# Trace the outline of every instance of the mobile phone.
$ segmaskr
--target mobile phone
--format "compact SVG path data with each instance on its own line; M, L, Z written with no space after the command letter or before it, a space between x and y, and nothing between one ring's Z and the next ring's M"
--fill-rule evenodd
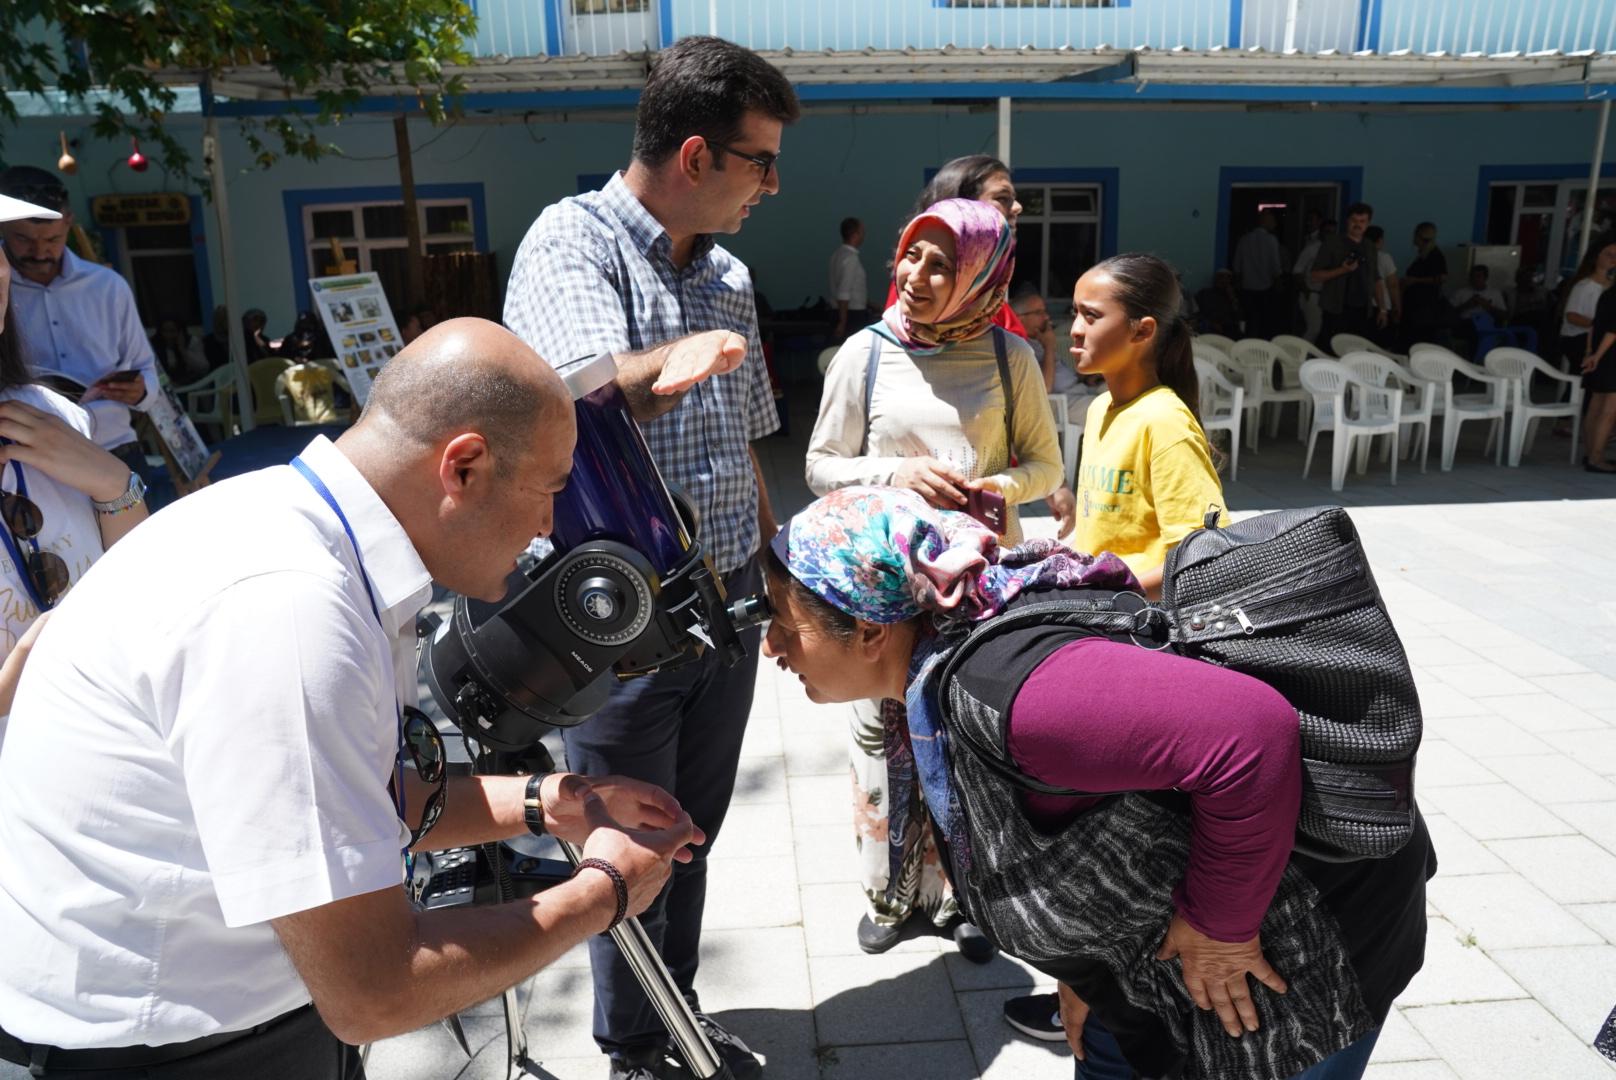
M100 383L127 383L141 380L141 372L134 370L119 370L110 373L96 381Z
M1004 496L988 488L968 489L966 493L967 499L963 512L990 528L997 535L1003 535L1006 530L1006 506Z

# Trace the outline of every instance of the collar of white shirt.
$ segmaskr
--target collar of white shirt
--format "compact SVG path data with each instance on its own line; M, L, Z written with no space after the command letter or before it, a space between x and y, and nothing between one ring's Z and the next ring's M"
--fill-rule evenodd
M17 273L13 273L12 282L14 287L48 290L54 288L66 287L82 276L90 265L78 257L70 250L64 249L61 269L58 275L49 282L42 284L30 280Z
M370 579L384 630L390 635L398 635L406 622L412 620L431 595L431 578L403 527L356 467L328 438L318 435L300 454L301 459L321 478L343 511L358 543L364 570Z

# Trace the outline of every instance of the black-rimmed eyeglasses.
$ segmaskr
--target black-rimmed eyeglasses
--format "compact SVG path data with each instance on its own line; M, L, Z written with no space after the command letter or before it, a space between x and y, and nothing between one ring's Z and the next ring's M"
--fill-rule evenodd
M781 153L750 154L736 149L730 146L708 139L708 145L757 166L760 170L762 175L766 177L776 168Z
M422 711L412 706L402 708L403 730L403 753L407 753L420 779L434 787L423 808L419 827L411 830L411 847L417 844L435 825L444 808L446 778L445 747L441 736L431 719Z
M0 515L19 546L26 544L28 549L19 552L22 556L20 571L26 574L42 610L53 606L67 590L70 584L70 573L66 562L57 554L40 548L37 538L45 523L39 506L25 495L18 493L4 493L0 498Z

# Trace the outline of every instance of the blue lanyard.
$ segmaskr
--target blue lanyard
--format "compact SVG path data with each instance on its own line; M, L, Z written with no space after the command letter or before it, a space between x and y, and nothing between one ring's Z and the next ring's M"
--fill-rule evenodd
M7 551L13 562L17 575L38 612L43 613L53 606L45 602L28 570L27 560L21 549L22 539L14 535L8 526L0 530L3 534ZM21 463L13 460L11 464L16 478L16 495L27 499L27 487ZM26 542L33 553L37 554L40 550L37 538L27 538ZM10 444L10 439L0 439L0 443Z
M386 638L386 628L381 622L374 590L365 567L357 539L339 503L320 477L298 456L290 463L311 485L335 513L352 545L357 565L373 613ZM398 753L395 764L395 792L399 819L407 824L403 766L404 726L403 714L395 693L395 705L398 721ZM407 865L410 861L407 847L403 851Z

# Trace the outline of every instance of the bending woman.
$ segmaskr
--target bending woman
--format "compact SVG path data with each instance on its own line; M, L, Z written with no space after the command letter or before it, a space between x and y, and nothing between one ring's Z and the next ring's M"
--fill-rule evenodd
M1302 787L1298 717L1276 690L1227 669L1045 624L1004 632L961 665L949 686L937 686L938 672L962 631L999 615L1023 592L1047 599L1049 589L1129 590L1138 583L1115 555L1079 555L1051 541L1033 541L1001 556L993 537L966 517L934 510L909 491L852 487L822 498L791 519L771 544L770 597L775 611L763 652L800 677L815 702L902 696L907 716L883 732L894 782L891 859L895 866L929 829L921 806L942 838L957 892L999 945L1062 983L1062 1014L1083 1080L1122 1076L1292 1077L1328 1060L1330 1078L1360 1076L1393 1001L1422 965L1425 933L1424 886L1436 863L1422 820L1406 847L1384 859L1328 864L1291 853ZM1063 789L1124 794L1087 799L1024 794L953 744L960 723L988 733L1025 776ZM942 731L936 701L958 690L973 701Z
M935 506L956 509L965 505L968 491L987 489L1005 498L1007 541L1018 542L1022 530L1014 506L1047 495L1061 482L1060 453L1040 374L1026 341L995 326L1013 270L1013 242L1007 220L996 208L973 200L944 200L908 223L894 265L899 298L879 323L848 338L827 370L821 408L807 452L806 480L817 495L854 484L891 484L915 492ZM897 942L901 925L917 909L945 928L957 915L936 852L921 847L896 876L889 875L885 852L887 769L881 746L882 712L902 709L897 701L868 700L855 703L851 724L851 754L862 879L870 906L857 928L859 944L867 952L882 952ZM965 955L984 960L991 954L967 927L955 933Z

